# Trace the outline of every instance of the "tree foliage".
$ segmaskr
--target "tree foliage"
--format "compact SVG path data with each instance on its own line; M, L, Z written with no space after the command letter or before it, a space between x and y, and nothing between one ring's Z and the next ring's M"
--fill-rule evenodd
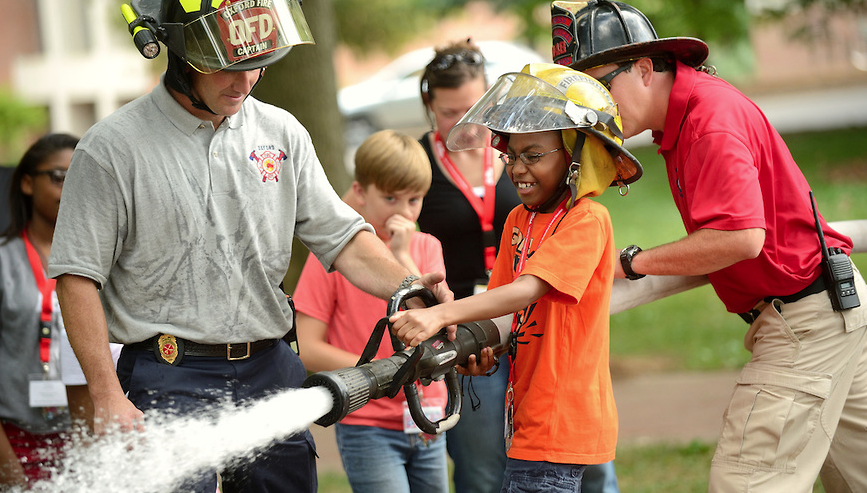
M470 0L382 0L375 2L360 0L334 0L340 42L361 51L380 49L390 52L398 51L401 45L419 34L433 28L436 22L464 7ZM743 0L631 0L630 3L648 16L660 36L695 36L710 42L722 45L734 44L746 37L748 28L748 14ZM498 11L507 11L526 21L521 32L509 33L511 37L520 38L535 44L544 44L545 38L550 36L550 1L528 0L501 0L488 2ZM835 0L842 2L850 2L855 0ZM820 0L797 0L803 2Z
M9 164L17 161L29 145L29 136L44 131L49 117L44 109L30 106L7 90L0 88L0 164Z

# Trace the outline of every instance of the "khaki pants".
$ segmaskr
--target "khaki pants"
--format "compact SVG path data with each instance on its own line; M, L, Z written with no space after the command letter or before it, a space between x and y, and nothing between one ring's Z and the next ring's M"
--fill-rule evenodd
M712 462L709 492L778 492L791 493L810 492L817 476L821 473L823 485L828 492L867 492L867 286L856 269L856 284L862 307L834 313L827 292L815 294L788 305L778 300L756 306L762 313L751 326L745 338L745 347L752 352L752 359L743 369L725 414L717 449Z

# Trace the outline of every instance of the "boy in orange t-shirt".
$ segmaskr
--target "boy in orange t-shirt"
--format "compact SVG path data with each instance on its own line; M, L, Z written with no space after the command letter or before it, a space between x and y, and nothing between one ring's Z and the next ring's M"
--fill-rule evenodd
M641 177L641 166L621 145L620 119L610 94L594 79L570 69L550 64L530 64L519 74L504 74L450 133L447 145L455 151L485 144L486 134L479 126L493 131L492 145L501 151L507 172L524 203L509 214L487 292L429 308L399 312L391 317L394 332L406 343L415 346L449 325L510 314L509 362L512 371L506 399L506 434L508 457L502 491L579 491L584 467L614 460L618 424L609 370L609 304L616 254L608 209L588 198L599 194L610 185L625 186ZM467 369L478 374L492 366L495 355L488 348L477 363L472 357Z

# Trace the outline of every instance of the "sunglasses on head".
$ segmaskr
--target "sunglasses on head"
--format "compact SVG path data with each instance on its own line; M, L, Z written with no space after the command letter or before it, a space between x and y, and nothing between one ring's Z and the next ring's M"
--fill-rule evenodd
M429 66L431 70L440 71L448 69L457 62L463 63L467 65L474 66L482 64L484 61L482 54L476 51L467 49L459 52L446 54L432 60Z

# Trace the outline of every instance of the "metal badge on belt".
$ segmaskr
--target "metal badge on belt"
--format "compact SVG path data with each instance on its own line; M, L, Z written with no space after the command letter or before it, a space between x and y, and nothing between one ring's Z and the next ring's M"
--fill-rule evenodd
M184 352L184 347L183 340L180 340L173 336L168 334L162 334L155 340L153 350L158 360L168 365L177 366L182 360Z

